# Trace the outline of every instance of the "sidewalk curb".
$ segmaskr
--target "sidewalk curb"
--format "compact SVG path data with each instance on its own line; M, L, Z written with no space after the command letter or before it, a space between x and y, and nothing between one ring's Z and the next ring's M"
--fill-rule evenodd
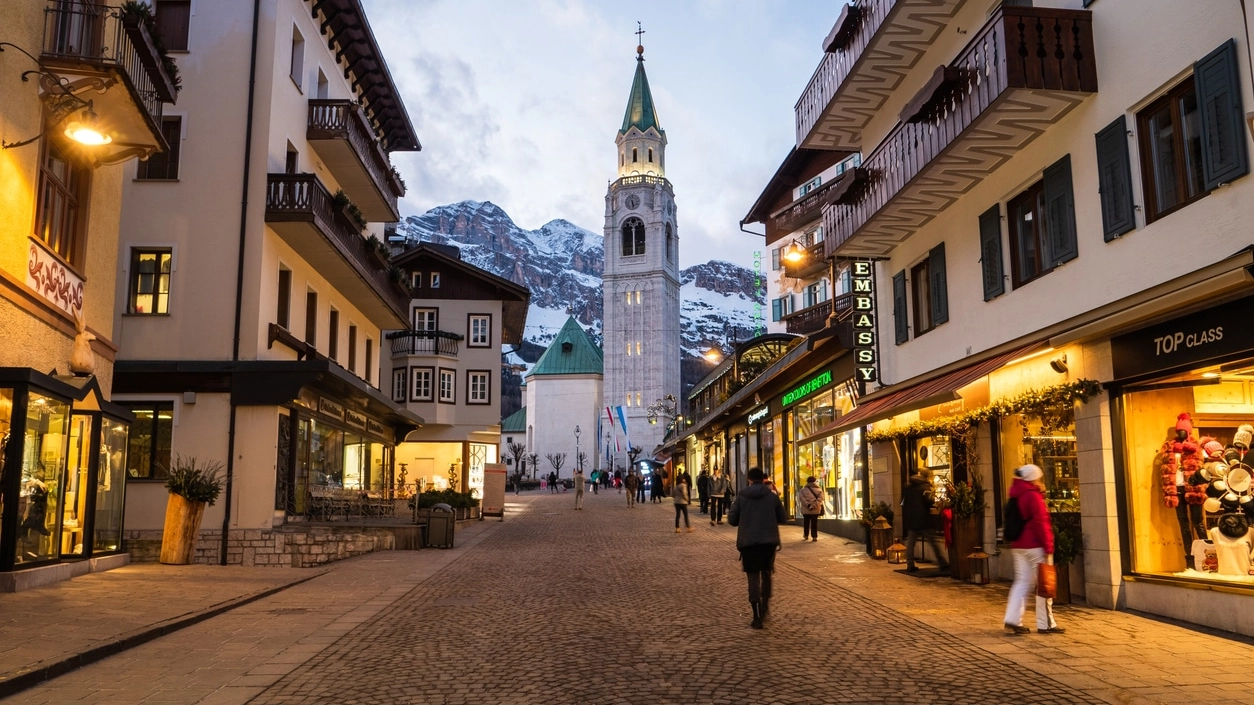
M89 665L237 608L262 599L326 574L329 570L324 569L306 577L217 604L200 611L173 618L124 634L93 648L61 658L36 664L10 673L0 674L0 700L4 699L74 670Z

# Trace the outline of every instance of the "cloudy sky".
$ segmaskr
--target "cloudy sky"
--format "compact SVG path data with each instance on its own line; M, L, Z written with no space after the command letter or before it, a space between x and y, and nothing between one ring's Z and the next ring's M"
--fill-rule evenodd
M506 210L521 227L531 229L561 217L600 234L603 228L606 186L616 173L615 135L621 124L635 68L636 21L643 22L646 67L660 122L668 134L667 175L674 185L678 205L682 266L722 258L750 267L764 240L741 232L738 224L794 142L793 107L821 58L821 44L842 3L810 0L644 0L628 3L601 0L362 0L424 148L421 153L393 155L410 189L401 214L418 215L435 206L463 200L492 201Z

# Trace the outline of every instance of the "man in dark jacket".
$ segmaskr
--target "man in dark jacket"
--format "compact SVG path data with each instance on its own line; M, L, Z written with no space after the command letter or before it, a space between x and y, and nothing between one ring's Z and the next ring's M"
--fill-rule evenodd
M699 513L706 514L709 506L710 475L707 470L702 469L699 474L696 480L696 487L698 492L699 502Z
M921 537L932 549L937 558L942 572L949 572L947 552L934 535L930 526L930 511L934 504L930 477L922 472L911 476L908 484L903 493L903 514L902 527L906 534L907 572L915 572L919 569L915 563L915 551L916 541Z
M778 496L763 484L764 472L755 466L746 473L749 485L738 493L728 513L728 523L738 528L736 546L740 553L743 569L747 575L749 599L753 613L752 628L761 629L769 608L769 600L772 593L772 575L776 551L780 544L779 525L787 521L784 509Z

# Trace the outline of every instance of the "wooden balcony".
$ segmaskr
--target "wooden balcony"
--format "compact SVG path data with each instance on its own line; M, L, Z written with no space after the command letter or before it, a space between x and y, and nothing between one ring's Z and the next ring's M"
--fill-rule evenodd
M355 102L348 100L311 99L308 103L308 121L306 137L345 192L370 222L394 222L399 220L398 198L405 194L405 186L393 169L390 158L372 129L361 107Z
M459 350L459 345L465 336L454 333L436 330L404 330L390 333L386 336L391 342L391 349L393 357L408 356L440 356L457 358Z
M834 307L836 312L836 322L846 322L851 315L853 303L851 294L844 294L797 311L782 318L786 325L787 332L791 334L808 335L818 332L827 327Z
M828 256L883 257L1043 133L1098 88L1090 11L1008 6L998 10L951 64L936 72L927 90L912 100L903 120L863 162L868 181L855 197L823 209Z
M267 224L305 260L381 328L399 328L407 325L410 293L394 280L387 261L364 238L360 230L346 215L335 208L330 194L313 174L269 174L265 218Z
M92 103L102 125L107 128L116 144L138 149L144 154L167 149L161 130L163 102L175 102L177 91L145 26L132 15L123 14L122 8L87 2L63 3L50 1L45 9L43 42L40 58L42 64L61 79L65 89ZM44 86L45 93L51 96L56 94Z
M825 45L827 51L795 107L796 138L798 148L836 149L858 151L862 149L862 131L950 22L966 0L858 0L855 12L844 12Z

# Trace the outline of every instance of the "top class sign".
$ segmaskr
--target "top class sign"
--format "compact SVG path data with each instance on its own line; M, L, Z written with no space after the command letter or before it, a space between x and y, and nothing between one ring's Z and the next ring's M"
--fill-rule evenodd
M874 295L873 263L869 261L853 261L851 269L852 297L853 312L852 323L854 334L855 379L862 383L877 381L876 338Z

